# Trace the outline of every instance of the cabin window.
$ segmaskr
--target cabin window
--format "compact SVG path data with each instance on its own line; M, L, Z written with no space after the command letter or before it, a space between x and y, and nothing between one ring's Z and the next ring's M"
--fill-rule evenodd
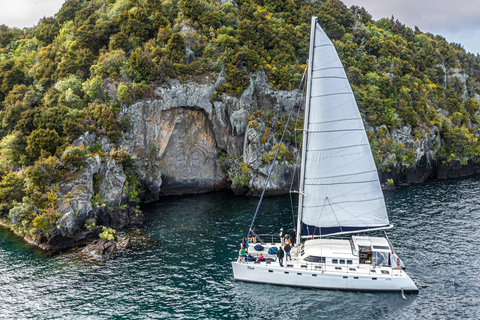
M372 264L379 266L390 266L390 252L372 252Z
M316 277L318 275L316 274L312 274L312 276Z
M348 276L343 276L344 279L348 279Z
M313 256L307 256L304 260L309 262L320 263L325 263L325 257Z
M347 260L347 264L349 265L353 264L353 261L351 260Z
M332 259L332 263L334 264L338 264L338 259Z
M269 270L267 271L273 273L273 270Z
M298 273L296 274L301 276L302 274L303 273Z
M284 274L288 274L290 273L285 271Z
M359 277L354 277L354 279L359 279Z
M336 270L342 270L342 268L340 267L335 267Z
M341 264L345 264L345 260L340 260L339 264L340 263Z
M373 248L375 250L390 250L390 247L388 246L380 246L374 245Z

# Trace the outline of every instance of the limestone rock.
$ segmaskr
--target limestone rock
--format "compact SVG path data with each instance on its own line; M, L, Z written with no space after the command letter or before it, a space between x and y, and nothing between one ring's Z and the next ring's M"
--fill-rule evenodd
M80 256L92 259L99 260L104 259L105 255L109 255L114 253L118 251L117 243L114 240L98 239L89 244L80 252Z

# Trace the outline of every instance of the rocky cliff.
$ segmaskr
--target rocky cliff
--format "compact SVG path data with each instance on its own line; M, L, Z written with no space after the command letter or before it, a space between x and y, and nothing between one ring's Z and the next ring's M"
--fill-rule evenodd
M276 91L271 89L264 73L259 73L256 78L252 78L249 86L240 98L224 95L220 101L212 101L217 88L226 81L222 75L204 75L198 81L182 84L176 80L172 81L169 87L160 87L155 89L155 98L142 100L131 105L124 105L118 115L120 120L128 118L132 129L125 135L120 144L122 148L136 157L141 179L148 192L147 200L155 200L161 195L207 192L226 188L243 175L244 180L232 186L238 194L255 193L262 189L267 175L267 163L261 163L262 156L271 151L276 140L272 132L261 141L265 133L266 123L250 117L256 112L259 115L271 113L269 121L271 128L291 108L294 102L295 91ZM288 190L294 165L284 162L275 172L273 181L269 188L269 193L283 193Z

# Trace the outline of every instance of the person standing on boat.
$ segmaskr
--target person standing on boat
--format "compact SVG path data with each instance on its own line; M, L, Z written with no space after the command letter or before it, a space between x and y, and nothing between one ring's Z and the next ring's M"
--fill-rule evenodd
M291 251L291 247L289 243L286 243L284 247L285 255L285 260L288 261L288 259L292 260L290 252ZM288 241L288 238L287 239Z
M296 230L294 227L293 229L290 233L290 235L289 235L292 242L293 246L295 246L296 236Z
M247 254L246 250L244 246L242 246L241 250L240 248L239 256L243 258L246 262Z
M281 244L282 248L284 246L285 232L283 228L280 229L279 237L280 235Z
M283 264L284 252L281 246L280 246L278 251L277 254L278 260L281 267L283 267Z
M254 242L254 245L257 241L257 231L255 227L254 225L250 231L251 236L253 244Z
M245 248L248 253L249 243L248 239L244 238L243 237L242 243L242 247L246 247Z
M286 244L290 245L293 243L291 241L288 234L287 236L286 234L285 239L285 245L288 245Z

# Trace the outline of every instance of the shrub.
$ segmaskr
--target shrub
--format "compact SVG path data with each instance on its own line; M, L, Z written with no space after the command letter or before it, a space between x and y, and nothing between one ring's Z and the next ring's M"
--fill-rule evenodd
M33 185L33 188L37 187L41 190L45 190L45 188L53 184L59 182L63 177L63 173L62 168L60 161L56 157L50 156L50 157L42 159L36 161L34 165L26 170L26 175L29 180Z
M115 235L116 231L112 228L108 228L104 226L103 225L102 231L99 235L100 238L105 239L110 241L111 240L115 240Z
M27 145L26 150L32 159L37 159L41 154L42 150L46 152L50 155L55 154L56 150L61 144L62 142L58 134L55 130L45 129L39 129L33 131L27 138Z
M25 195L24 186L24 180L21 176L13 172L6 174L0 182L0 202L10 203L14 201L20 202Z
M78 168L82 168L84 166L86 159L87 152L86 152L85 148L72 146L70 146L66 148L61 157L64 167L68 170L73 170Z

